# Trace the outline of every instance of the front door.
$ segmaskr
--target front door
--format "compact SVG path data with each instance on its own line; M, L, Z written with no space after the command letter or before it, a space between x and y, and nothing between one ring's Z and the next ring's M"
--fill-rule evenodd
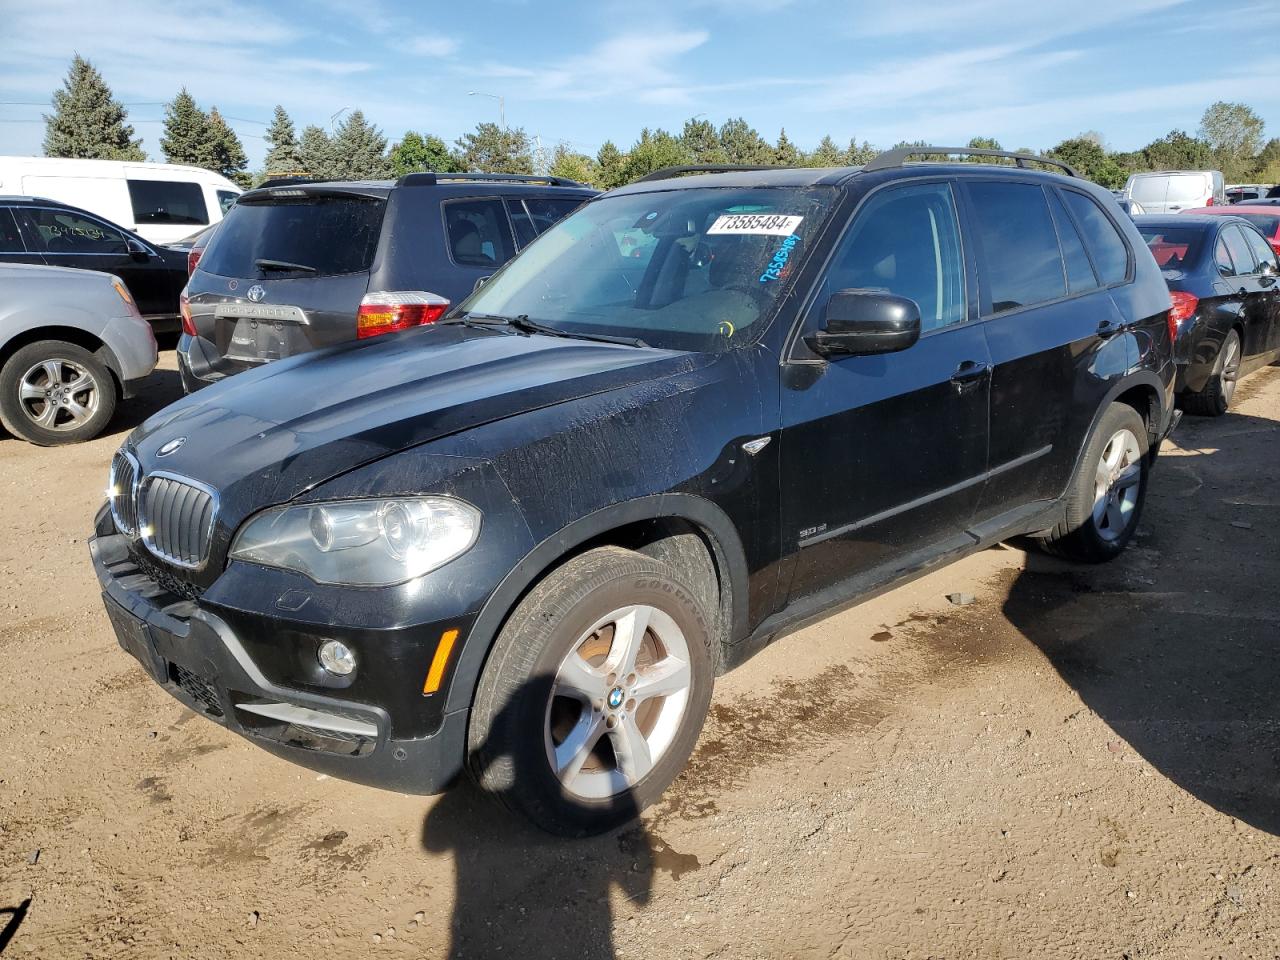
M952 185L944 180L884 188L865 202L839 243L803 324L806 333L820 328L826 304L835 291L854 288L882 290L914 300L921 310L922 334L919 342L899 353L818 360L798 344L781 377L783 548L796 554L790 597L792 602L862 573L875 577L915 553L961 537L974 509L986 467L989 381L989 357L982 329L968 320L966 272Z

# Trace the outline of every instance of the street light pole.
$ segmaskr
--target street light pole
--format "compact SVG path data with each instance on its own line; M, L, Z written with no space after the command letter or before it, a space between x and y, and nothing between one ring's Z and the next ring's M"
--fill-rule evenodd
M505 116L505 101L503 96L477 91L470 91L467 96L480 96L498 100L500 112L500 123L503 130L506 131Z

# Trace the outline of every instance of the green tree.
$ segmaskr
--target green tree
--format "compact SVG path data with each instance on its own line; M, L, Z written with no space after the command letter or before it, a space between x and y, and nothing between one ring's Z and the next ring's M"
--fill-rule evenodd
M165 107L164 127L160 142L163 153L168 162L186 164L211 168L216 158L215 132L208 117L184 86L175 97Z
M644 128L639 139L628 152L624 166L625 182L631 182L647 174L663 168L690 164L691 160L679 138L664 130L652 130Z
M424 136L411 130L405 133L401 141L392 148L389 157L393 174L398 177L409 173L426 171L440 173L459 172L460 166L457 159L450 151L446 143L438 137L429 134Z
M215 105L210 110L208 120L212 149L212 162L205 165L245 187L250 186L251 179L246 172L247 159L242 143L237 135L225 121Z
M330 142L333 161L333 176L337 179L356 180L388 178L391 174L391 168L387 155L387 141L379 129L366 120L362 111L358 109L350 112L336 128Z
M463 168L468 171L483 172L528 174L533 172L533 160L529 138L522 128L501 128L496 123L479 123L474 131L464 134L457 142Z
M1273 184L1280 183L1280 138L1273 138L1267 142L1257 156L1251 178L1256 182Z
M100 73L89 61L75 54L62 88L53 93L53 113L44 115L46 130L43 146L45 156L58 157L146 161L140 138L135 139L133 127L127 123L127 113L113 95Z
M702 164L722 164L728 162L728 157L722 145L720 135L715 126L708 120L689 119L685 123L680 138L681 144L691 163Z
M296 176L303 171L299 153L299 147L293 122L282 106L276 105L273 118L264 136L268 149L264 165L266 177Z
M801 155L799 150L786 134L785 129L781 129L778 139L774 148L774 155L773 162L777 165L787 167L801 166Z
M1004 150L1001 144L996 138L976 136L970 139L966 145L970 148L977 149ZM966 162L1005 165L1013 164L1013 161L1006 158L966 155L961 158Z
M555 146L549 170L549 175L595 185L599 185L600 171L595 160L589 156L572 150L564 142Z
M334 160L331 139L321 127L314 125L309 125L303 129L298 148L298 158L301 171L311 177L323 180L333 179L337 176Z
M803 162L806 167L826 167L843 166L846 162L845 152L840 149L829 135L825 135L819 143L815 150L805 155Z
M851 138L844 159L845 164L852 166L862 166L876 157L880 151L865 140L859 145L856 138Z
M719 135L722 149L727 162L733 164L767 165L774 161L774 150L764 138L742 118L728 119L720 128Z
M1262 145L1265 126L1263 120L1247 104L1218 101L1209 106L1203 114L1198 132L1201 139L1209 144L1227 181L1238 181L1248 176L1255 165L1255 157Z
M1204 140L1192 137L1180 130L1173 130L1164 137L1152 142L1143 148L1144 166L1147 170L1210 169L1215 165L1215 156L1210 144Z
M1110 189L1122 187L1128 175L1112 155L1108 154L1097 140L1083 135L1060 142L1049 150L1047 156L1068 164L1083 176Z
M599 171L598 180L595 185L604 190L612 189L626 183L626 155L620 151L612 141L606 141L597 153L596 162Z

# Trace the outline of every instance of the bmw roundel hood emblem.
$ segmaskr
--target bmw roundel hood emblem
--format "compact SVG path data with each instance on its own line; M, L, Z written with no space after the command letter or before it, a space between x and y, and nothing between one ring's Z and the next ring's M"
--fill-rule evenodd
M266 297L266 291L261 285L255 284L248 289L247 296L250 301L256 303L260 302Z
M185 443L187 438L183 436L169 441L162 445L157 452L157 457L166 457L172 454L182 447Z

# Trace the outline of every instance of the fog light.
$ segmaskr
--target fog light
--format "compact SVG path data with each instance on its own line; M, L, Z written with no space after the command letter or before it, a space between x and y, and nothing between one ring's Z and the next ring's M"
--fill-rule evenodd
M354 653L341 642L334 640L326 640L321 644L318 654L318 658L323 667L330 673L337 676L347 676L353 672L356 665Z

